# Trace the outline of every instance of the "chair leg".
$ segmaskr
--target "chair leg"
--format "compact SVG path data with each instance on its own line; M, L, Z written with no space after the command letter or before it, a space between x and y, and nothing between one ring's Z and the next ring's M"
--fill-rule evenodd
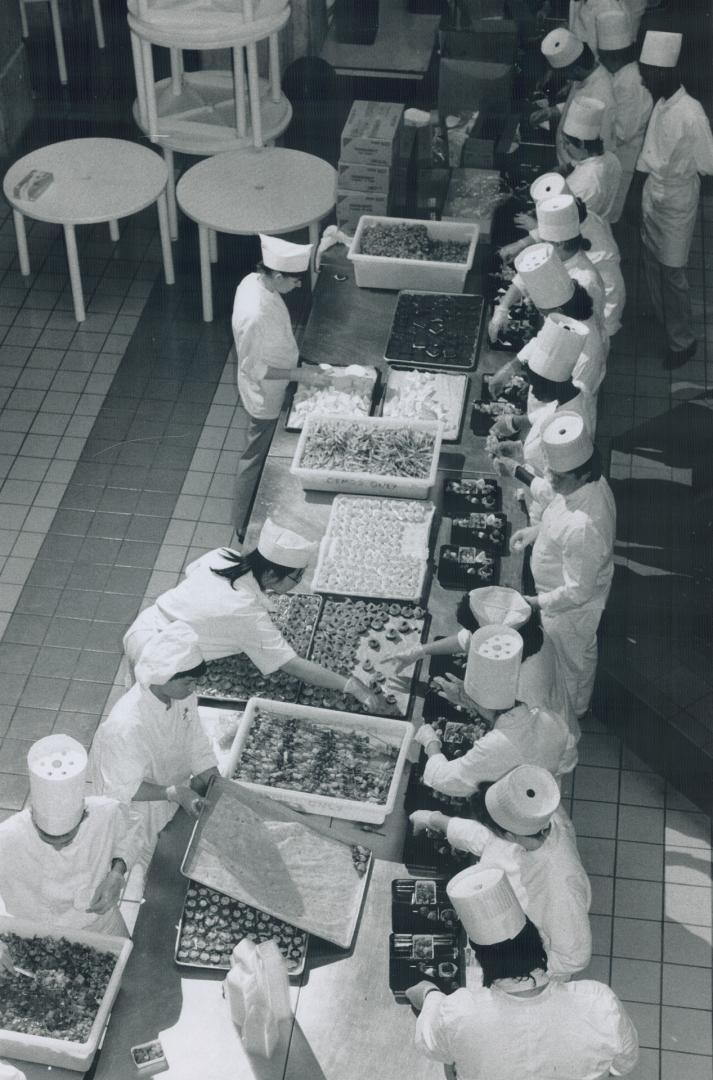
M141 44L137 35L131 30L130 35L137 91L137 103L140 125L145 129L149 127L147 101Z
M49 0L53 31L57 56L60 83L65 86L68 81L67 71L58 3L58 0Z
M279 103L281 99L281 85L280 70L279 47L279 39L277 33L272 33L269 38L269 73L271 88L271 98L274 103Z
M168 210L169 232L172 240L176 240L178 236L177 205L176 201L175 180L175 172L174 155L173 151L164 146L162 150L168 173L168 178L166 192Z
M109 225L110 237L113 242L117 242L120 238L119 226L117 220L110 220Z
M92 0L97 41L98 48L102 51L105 47L105 40L102 13L101 11L100 0Z
M157 207L165 280L167 285L173 285L175 282L175 276L169 226L168 212L165 192L161 192L157 200Z
M64 225L64 230L68 263L74 305L75 317L78 322L84 322L86 317L85 311L81 278L76 240L75 229L73 225Z
M250 109L253 132L253 142L256 147L263 146L258 69L256 44L252 42L246 45L247 59Z
M19 5L21 24L21 29L22 37L26 39L29 37L29 30L25 5L23 0L19 0Z
M13 218L17 243L21 274L26 277L31 273L24 218L21 212L13 207Z
M149 41L141 39L141 47L143 62L144 80L147 108L149 134L150 140L154 143L158 142L158 119L152 46Z
M244 137L247 132L247 122L245 92L245 78L242 46L234 46L233 51L233 62L234 88L236 112L236 126L238 137Z

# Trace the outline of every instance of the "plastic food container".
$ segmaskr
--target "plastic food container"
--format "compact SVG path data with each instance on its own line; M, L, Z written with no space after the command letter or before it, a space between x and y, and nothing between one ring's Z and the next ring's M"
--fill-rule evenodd
M151 1041L133 1046L130 1051L133 1064L138 1076L148 1076L168 1070L168 1063L159 1040L151 1040Z
M463 293L467 275L472 267L480 230L476 224L469 223L424 221L413 219L365 215L361 217L347 256L354 265L356 286L394 290L409 289ZM463 263L442 262L368 255L361 252L362 237L366 227L378 224L426 225L429 235L432 239L469 243L466 259Z
M394 808L397 793L414 731L413 725L404 721L365 715L360 715L301 705L290 704L258 698L254 698L249 701L236 735L224 775L232 777L238 765L252 725L259 709L286 719L305 720L326 728L372 736L379 742L385 742L399 750L386 800L382 803L353 800L236 780L241 786L285 803L297 810L332 817L381 825Z
M374 417L355 419L318 416L309 416L305 422L290 469L291 474L297 478L305 489L333 492L426 499L436 479L442 438L443 424L439 421L397 420ZM388 430L429 432L434 436L433 455L429 472L424 478L304 467L301 462L313 425L326 422L336 426L356 424L369 430Z
M0 933L11 933L24 938L40 937L79 943L116 956L116 964L94 1020L89 1037L84 1043L0 1029L0 1056L82 1072L87 1071L97 1050L120 986L123 972L133 947L130 939L86 931L57 928L48 924L5 916L0 918Z

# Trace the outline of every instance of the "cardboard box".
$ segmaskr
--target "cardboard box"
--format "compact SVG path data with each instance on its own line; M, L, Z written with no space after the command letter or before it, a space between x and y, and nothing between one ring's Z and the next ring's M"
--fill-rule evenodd
M353 104L342 133L340 160L345 163L377 165L390 167L393 159L395 139L400 126L404 108L403 104L383 102L374 102L357 100Z
M354 192L377 193L386 194L390 191L392 170L386 166L366 165L340 161L338 165L338 189Z
M371 215L384 216L389 214L390 202L388 193L378 193L358 192L337 190L336 213L338 226L354 233L362 215Z
M439 30L439 47L442 56L452 59L471 59L510 64L515 62L517 50L517 25L513 20L497 19L483 19L474 21L468 30L445 27Z
M507 114L510 109L514 69L512 65L476 60L453 60L442 57L439 67L439 111L442 116L457 114L468 108L486 107L489 114Z

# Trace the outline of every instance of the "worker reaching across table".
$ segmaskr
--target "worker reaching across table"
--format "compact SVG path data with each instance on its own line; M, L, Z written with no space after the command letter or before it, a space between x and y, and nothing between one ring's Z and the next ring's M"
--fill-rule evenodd
M127 872L132 866L143 841L141 825L129 815L128 808L113 798L86 795L87 754L83 746L70 736L57 733L34 742L27 757L30 782L30 805L0 823L0 913L63 927L129 936L118 906Z
M699 174L713 174L713 135L702 105L687 93L682 83L678 65L682 41L682 34L647 31L640 57L642 77L655 102L636 169L647 174L643 189L641 229L643 266L656 317L664 326L668 347L665 368L676 369L695 355L697 344L692 328L692 312L686 270L698 208L700 188Z
M601 136L602 128L606 120L606 105L597 99L580 95L575 98L562 121L562 139L568 155L573 165L566 177L571 194L582 198L604 221L611 222L618 220L614 213L622 177L622 166L617 156L610 150L605 150Z
M267 518L263 526L255 549L245 554L239 554L228 549L216 549L188 565L184 580L161 596L138 616L124 637L124 649L131 664L136 666L146 642L176 621L187 623L198 635L199 649L203 659L210 660L244 652L264 676L280 670L305 682L351 695L373 710L378 702L367 686L355 677L348 678L297 655L270 618L267 590L281 594L287 593L299 582L318 545Z
M470 941L482 973L482 986L459 990L447 996L426 979L407 990L407 997L419 1013L416 1028L416 1045L428 1058L454 1066L459 1080L601 1080L606 1074L623 1075L634 1070L639 1056L637 1031L615 993L607 985L591 980L564 982L552 980L541 937L518 903L508 879L500 870L476 867L462 871L447 884L448 895Z
M585 714L590 704L597 664L597 629L610 591L614 570L613 553L616 523L616 510L613 496L601 469L601 461L581 414L563 411L553 418L543 431L543 446L548 464L548 472L541 485L549 488L549 496L539 496L543 509L539 520L529 527L516 532L511 539L511 547L517 551L533 543L531 567L537 594L526 599L540 610L543 627L553 643L577 718Z
M448 816L438 811L415 811L410 817L415 833L425 829L445 835L452 847L476 856L480 866L497 868L507 875L521 905L542 936L547 955L549 973L565 979L586 967L590 960L592 946L589 913L591 902L591 886L578 853L573 825L560 804L560 794L556 781L547 770L534 765L524 764L515 768L494 783L482 783L470 799L466 816Z

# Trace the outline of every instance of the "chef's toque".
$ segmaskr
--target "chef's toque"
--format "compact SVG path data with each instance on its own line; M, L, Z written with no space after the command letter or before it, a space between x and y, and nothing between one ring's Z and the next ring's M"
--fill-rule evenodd
M565 473L573 470L584 464L592 457L594 446L581 414L571 411L563 410L556 415L544 429L542 437L543 448L550 468L554 473Z
M537 178L531 185L529 190L533 201L537 204L542 200L556 195L567 194L571 194L569 187L565 178L560 174L556 172L548 172Z
M518 354L518 359L526 363L531 371L553 382L562 383L569 381L589 335L589 330L585 324L558 313L546 317L543 327L535 337L528 342Z
M197 633L187 624L176 620L164 630L157 631L148 641L141 652L135 671L137 681L145 688L153 685L162 686L180 672L189 671L203 663L204 658L199 648Z
M536 204L537 228L539 240L543 242L561 242L580 236L580 224L578 208L574 198L571 194L564 193L543 199Z
M547 33L541 44L541 51L550 66L554 69L564 68L572 64L581 56L584 47L582 41L568 30L564 28L559 28Z
M678 62L682 44L682 34L676 33L648 30L645 36L640 56L640 63L663 68L674 68Z
M636 39L636 32L629 14L623 11L608 11L600 13L596 17L597 46L599 51L615 51L624 49L631 45Z
M257 549L262 556L275 564L292 568L305 568L309 562L318 545L307 540L302 536L293 531L275 523L271 518L267 518L263 526L258 540Z
M573 281L551 244L539 243L529 247L518 255L515 260L515 267L526 291L535 306L542 310L549 310L560 307L571 299L575 290Z
M515 703L524 642L517 631L508 626L495 624L479 629L471 637L464 681L464 690L474 702L484 708L499 710L511 708Z
M314 244L301 245L290 242L277 237L259 234L262 254L262 261L267 268L287 274L296 274L303 273L308 269Z
M447 883L446 890L454 909L470 940L479 945L491 945L513 939L520 933L526 924L526 917L503 869L470 867L460 872Z
M85 793L85 780L87 769L87 754L85 748L75 739L68 735L58 733L44 737L33 744L27 756L30 784L30 797L33 819L42 831L53 836L60 836L71 831L78 823L83 813Z
M554 777L546 769L533 765L520 765L513 769L489 787L485 795L485 805L493 821L506 831L523 836L535 835L548 825L560 802L560 792Z
M595 98L580 96L573 99L563 121L563 134L579 139L589 141L595 140L600 137L606 109L604 103Z
M479 623L479 628L495 624L517 629L530 619L532 610L521 594L516 589L500 586L488 586L472 590L468 593L470 610Z

